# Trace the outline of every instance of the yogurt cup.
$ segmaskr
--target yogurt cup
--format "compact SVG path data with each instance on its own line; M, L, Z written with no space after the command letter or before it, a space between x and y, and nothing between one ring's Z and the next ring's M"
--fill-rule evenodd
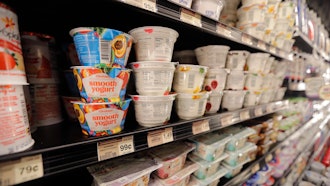
M128 33L132 35L134 39L134 47L137 61L164 61L166 62L171 61L174 47L174 45L179 35L178 32L171 28L159 26L143 26L145 27L140 27L132 29Z
M206 66L210 68L223 68L225 67L227 55L230 48L229 46L223 45L209 45L205 46L199 47L194 50L195 51L198 64L201 65Z
M265 28L266 28L264 23L253 23L245 24L241 22L237 22L237 27L244 32L248 34L261 40L263 40L265 33Z
M207 101L205 113L208 114L216 113L219 109L220 107L223 94L223 92L219 93L212 92L208 98Z
M262 75L255 73L247 73L246 78L244 85L244 89L247 90L260 90L262 87L263 83L263 79L264 79Z
M223 8L224 4L225 3L221 0L194 0L192 4L192 9L196 10L196 11L205 16L217 21L219 20L219 17Z
M240 23L240 25L242 25L254 23L260 23L264 22L264 15L266 11L265 5L260 5L256 4L258 5L246 6L244 6L240 7L237 11L238 19Z
M123 100L125 97L127 85L130 77L131 69L121 68L105 68L103 69L94 67L80 66L72 66L73 72L76 82L78 88L81 96L85 102L109 102Z
M222 90L224 90L226 84L227 76L229 72L229 70L225 69L209 69L206 74L203 85L203 90L210 91L212 91L212 93L218 93L218 94L222 93Z
M131 49L133 41L133 37L128 34L118 30L108 28L96 27L79 27L72 29L69 33L73 38L74 42L77 52L79 60L82 66L108 67L118 67L125 68Z
M257 5L266 5L268 2L268 0L242 0L242 6L246 6Z
M269 53L265 53L259 52L261 53L251 53L247 59L246 65L246 69L245 70L249 71L247 72L258 73L263 72L265 65L266 64L268 59L270 56L270 54Z
M172 88L173 78L174 76L175 66L177 63L170 62L166 63L156 62L143 62L133 62L129 64L133 71L136 89L136 90L139 95L152 96L168 95Z
M175 104L176 112L179 118L182 119L187 120L197 118L204 115L206 108L207 100L209 96L210 92L203 91L202 92L190 94L186 93L178 93L177 98L176 96Z
M226 65L225 67L231 70L244 70L244 65L245 67L246 60L250 53L251 52L249 52L245 50L232 50L228 52L226 61Z
M76 115L81 127L83 134L89 136L107 136L119 133L124 129L124 125L127 113L131 99L127 99L119 102L91 103L77 102L76 101L72 102Z
M178 65L177 65L174 73L173 86L173 90L178 93L197 93L201 91L203 87L204 80L207 72L208 72L209 67L197 65L184 65L180 64Z
M221 108L226 110L231 111L239 109L243 107L244 99L245 96L247 91L239 90L225 90L222 99Z
M77 117L74 110L73 105L71 102L74 101L79 101L82 99L79 97L75 97L65 96L61 96L62 100L66 113L68 117L71 121L77 121Z
M244 98L243 107L247 107L254 106L259 104L261 95L262 95L262 91L260 90L248 90Z
M270 56L267 61L264 67L263 73L266 74L270 73L273 62L274 64L275 58L275 57Z
M278 101L282 100L286 92L287 88L288 87L283 87L276 89L276 92L274 97L274 101Z
M0 111L0 116L1 120L0 125L0 129L3 131L0 137L0 155L10 154L23 151L28 149L36 142L32 139L30 129L25 99L23 88L23 85L0 85L0 107L2 108Z
M168 94L170 95L153 96L131 95L131 97L134 103L136 121L142 126L147 127L153 127L165 124L170 120L173 102L175 99L176 94Z
M245 84L246 78L246 73L244 71L238 70L231 70L227 77L225 89L228 90L243 90Z

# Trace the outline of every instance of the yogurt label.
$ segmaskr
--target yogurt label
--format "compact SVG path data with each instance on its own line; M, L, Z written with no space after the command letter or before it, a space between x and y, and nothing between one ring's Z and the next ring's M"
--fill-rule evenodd
M86 113L85 115L87 122L89 126L92 131L100 131L112 129L116 127L120 124L122 120L124 115L124 111L116 109L104 108L103 109L95 110L94 112Z
M106 74L99 73L94 75L93 75L82 79L83 85L84 83L85 90L89 98L90 97L119 97L120 90L123 84L123 80L119 78L112 78L110 77Z

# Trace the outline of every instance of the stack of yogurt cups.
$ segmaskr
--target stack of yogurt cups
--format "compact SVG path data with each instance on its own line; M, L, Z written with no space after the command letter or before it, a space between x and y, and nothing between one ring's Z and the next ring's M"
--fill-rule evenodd
M172 58L174 45L179 35L178 32L171 28L160 26L143 26L132 29L128 33L132 35L134 39L134 45L136 61L129 63L129 67L132 69L136 92L130 95L134 103L135 117L138 124L143 127L153 127L167 124L171 118L172 109L173 103L176 98L177 94L172 91L172 86L174 73L177 63L172 61Z
M237 20L237 9L241 1L239 0L224 0L224 6L221 12L219 21L231 26L235 27Z
M129 79L130 79L131 69L126 68L127 61L133 44L133 37L125 32L110 28L96 27L79 27L71 29L69 33L72 36L81 66L71 66L82 101L73 101L72 103L83 134L89 136L106 136L116 134L123 131L128 108L132 99L126 98L126 90Z
M1 22L0 24L4 31L0 33L3 45L0 48L0 54L3 58L0 62L0 116L1 120L0 125L0 129L2 132L0 136L0 156L3 155L19 152L26 150L33 146L35 141L32 138L30 129L25 95L23 88L24 86L28 86L24 64L23 55L22 53L20 35L18 25L18 21L16 13L12 11L12 8L0 2L2 16L6 16L12 23L10 27L6 28L5 22ZM7 32L11 34L3 34Z
M203 83L203 90L209 91L210 95L207 101L205 114L210 114L218 112L220 108L221 103L223 100L224 90L226 85L227 77L230 72L226 67L226 61L228 52L230 49L230 47L225 45L207 45L196 48L195 51L197 59L199 65L203 65L209 68L206 74L205 79Z

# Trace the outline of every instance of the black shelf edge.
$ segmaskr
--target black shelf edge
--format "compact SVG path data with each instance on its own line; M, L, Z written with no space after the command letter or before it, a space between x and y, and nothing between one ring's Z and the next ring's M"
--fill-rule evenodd
M293 62L293 53L290 51L286 51L280 48L278 48L262 40L248 34L242 31L237 28L227 25L226 24L212 19L202 15L192 9L187 8L174 3L167 0L158 0L156 1L148 0L155 3L157 8L152 11L145 8L141 5L134 3L129 2L131 1L119 0L115 0L115 2L120 3L126 4L130 6L137 7L137 8L149 13L154 13L161 16L166 17L171 19L194 27L194 29L200 29L211 34L233 41L239 44L247 46L260 51L269 53L279 58L285 59ZM201 26L197 26L190 23L180 20L181 12L183 9L201 16Z

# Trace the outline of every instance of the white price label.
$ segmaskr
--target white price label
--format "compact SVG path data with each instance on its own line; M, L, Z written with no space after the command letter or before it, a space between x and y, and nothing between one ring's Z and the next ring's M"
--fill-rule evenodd
M196 13L183 8L181 8L180 16L180 20L184 22L198 27L202 27L201 16L201 15Z
M274 108L272 104L268 105L267 105L266 109L267 113L272 113L274 110Z
M266 43L264 41L260 41L260 39L257 44L257 47L263 50L266 50Z
M98 161L102 161L108 159L109 159L126 154L131 153L135 151L133 139L134 139L133 136L128 136L120 138L119 138L108 140L109 141L98 142L97 145Z
M147 140L148 144L148 147L151 147L156 146L170 142L172 142L174 139L173 135L173 131L172 127L168 128L167 128L150 132L148 132Z
M226 36L230 38L232 38L232 37L231 33L230 28L226 27L226 26L219 23L216 25L216 32L222 35Z
M242 42L248 45L252 45L253 43L252 42L252 38L250 36L246 34L242 34L241 41L242 39Z
M258 107L254 109L256 110L254 112L255 116L259 116L263 115L263 111L262 107Z
M223 115L221 118L221 125L223 126L227 126L232 124L233 122L233 115L231 114L227 114L229 115Z
M142 8L149 11L153 12L157 12L157 10L156 1L154 0L144 0L142 1L142 5L141 9Z
M240 114L240 120L243 120L241 121L245 120L250 119L250 115L249 110L244 110L246 111L241 111Z
M204 120L200 121L197 121L192 123L192 133L195 135L200 133L205 132L210 130L209 121L210 120Z
M18 160L6 162L0 164L0 185L13 185L36 179L41 177L44 175L43 166L42 156L43 155L39 154L38 155L30 156L22 158Z
M251 170L251 171L253 174L260 170L260 166L258 162L257 164L252 167Z

